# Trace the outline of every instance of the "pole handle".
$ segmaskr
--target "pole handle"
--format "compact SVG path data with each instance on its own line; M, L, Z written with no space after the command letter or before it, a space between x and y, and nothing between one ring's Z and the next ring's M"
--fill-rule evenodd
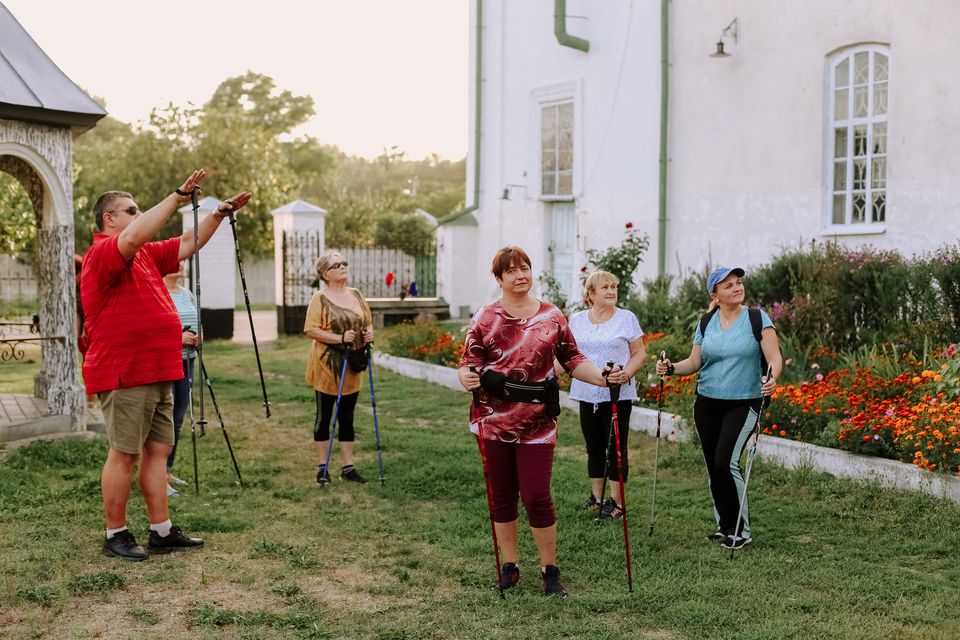
M473 406L479 408L480 406L479 392L476 390L472 390L473 400ZM472 365L468 366L470 373L477 373L476 367Z

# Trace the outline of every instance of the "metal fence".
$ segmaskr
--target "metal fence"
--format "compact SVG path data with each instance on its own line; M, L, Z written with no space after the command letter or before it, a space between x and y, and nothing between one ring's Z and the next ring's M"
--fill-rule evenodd
M37 296L37 277L36 270L32 263L21 263L12 255L0 255L0 301L10 301L19 299L26 300L35 300Z
M429 243L412 253L383 247L332 247L349 262L350 279L348 285L359 289L366 298L400 298L408 296L435 297L437 288L436 275L436 252L434 243ZM278 328L285 333L297 333L302 330L306 307L319 286L315 270L315 264L322 251L320 233L316 231L283 232L283 309L278 309Z

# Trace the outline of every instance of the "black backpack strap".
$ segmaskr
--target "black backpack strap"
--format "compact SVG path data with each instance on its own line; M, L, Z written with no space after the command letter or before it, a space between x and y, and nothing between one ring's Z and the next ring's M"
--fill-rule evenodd
M702 340L705 335L705 332L708 325L713 316L716 314L720 307L716 307L710 311L709 311L702 316L700 320L699 326Z
M762 343L762 336L763 324L761 310L758 308L751 307L748 308L749 318L754 336L758 343ZM767 371L768 365L767 361L761 347L760 356L760 364L762 375L765 376Z

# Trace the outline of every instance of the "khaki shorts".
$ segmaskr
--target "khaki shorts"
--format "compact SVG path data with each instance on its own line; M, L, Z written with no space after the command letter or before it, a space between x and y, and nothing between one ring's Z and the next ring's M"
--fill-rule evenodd
M109 444L112 449L131 454L141 454L144 443L148 440L167 445L174 445L172 382L160 382L145 385L102 392L98 394L104 416Z

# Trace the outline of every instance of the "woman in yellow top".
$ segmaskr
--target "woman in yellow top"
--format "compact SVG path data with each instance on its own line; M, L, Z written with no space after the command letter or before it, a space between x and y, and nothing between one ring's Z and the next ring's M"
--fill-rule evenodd
M337 416L337 428L342 462L341 477L346 480L361 483L367 482L355 469L353 455L354 431L353 417L360 386L360 373L343 364L349 349L360 350L373 341L372 314L360 290L345 286L349 277L348 262L336 251L325 251L316 262L316 274L325 286L313 296L308 306L303 333L313 341L307 362L306 379L315 389L317 411L313 434L318 458L317 484L329 483L330 477L326 464L330 435L330 426L341 385L341 375L345 371Z

